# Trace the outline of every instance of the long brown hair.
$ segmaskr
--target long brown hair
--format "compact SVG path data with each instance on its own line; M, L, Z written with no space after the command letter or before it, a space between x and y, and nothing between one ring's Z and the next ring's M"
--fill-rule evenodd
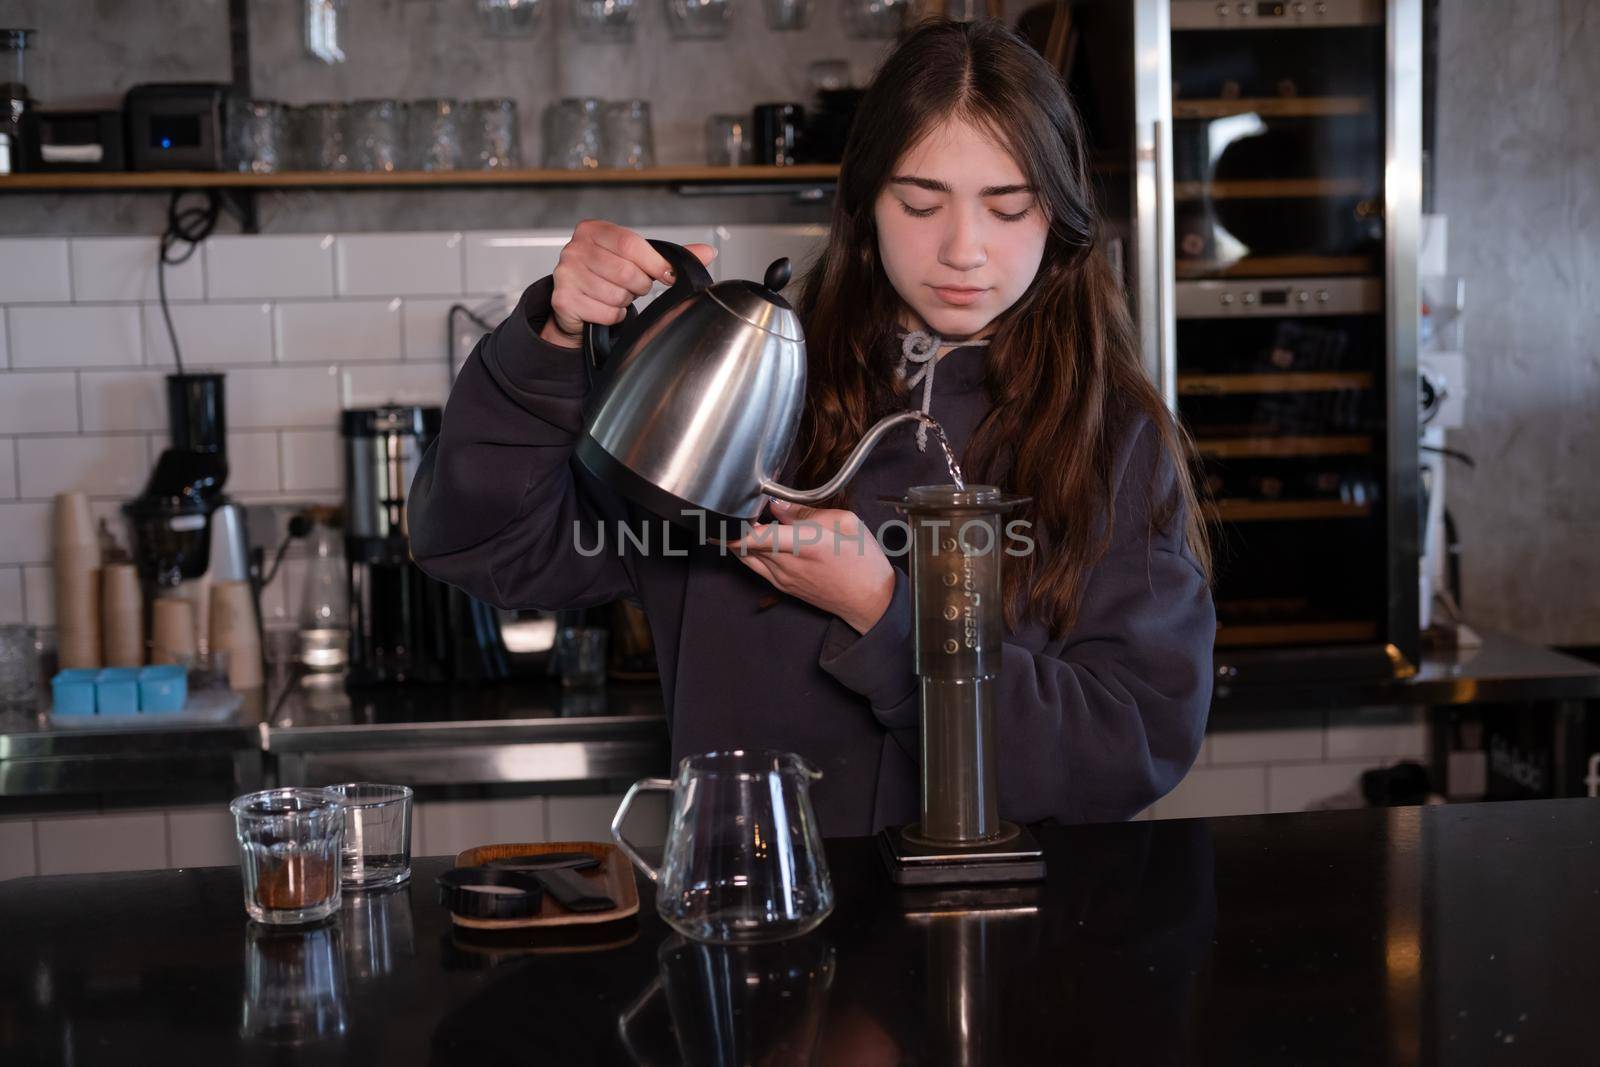
M1148 501L1152 530L1168 531L1179 510L1185 512L1185 539L1209 575L1209 546L1187 460L1188 445L1142 368L1125 296L1101 247L1102 233L1080 120L1061 80L1034 50L995 19L961 22L934 17L913 29L883 63L859 104L844 151L827 245L802 282L798 305L809 352L808 392L800 432L799 483L814 484L836 471L873 420L901 404L888 357L901 303L881 264L873 208L897 161L940 123L957 117L991 133L1010 150L1050 221L1045 251L1033 283L997 323L986 356L986 387L993 407L974 433L962 464L978 479L1033 498L1020 516L1031 521L1036 551L1007 560L1004 595L1006 623L1015 630L1023 616L1041 621L1058 637L1075 622L1086 578L1109 544L1114 511L1111 463L1120 437L1139 412L1148 415L1176 474L1162 499ZM848 492L831 506L848 506Z

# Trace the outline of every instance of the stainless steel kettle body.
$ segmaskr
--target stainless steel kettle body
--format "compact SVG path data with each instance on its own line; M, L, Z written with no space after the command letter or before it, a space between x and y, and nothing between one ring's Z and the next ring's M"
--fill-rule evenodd
M900 422L927 419L918 411L890 415L870 429L835 477L813 490L793 489L776 483L795 441L806 390L806 347L798 315L778 293L791 276L788 259L771 264L762 283L734 279L716 284L695 255L677 244L651 240L676 271L676 282L641 314L616 328L586 324L584 352L599 375L585 409L585 426L575 453L596 478L655 514L704 532L726 522L735 537L740 522L756 520L768 495L803 503L816 503L834 494L848 481L883 433Z

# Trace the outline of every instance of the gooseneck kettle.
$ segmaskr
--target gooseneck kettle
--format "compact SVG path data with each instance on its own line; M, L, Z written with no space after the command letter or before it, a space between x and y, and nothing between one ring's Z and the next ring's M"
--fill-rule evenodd
M760 283L740 279L715 283L698 258L679 244L650 240L676 273L674 283L641 313L616 326L585 324L584 352L596 378L585 407L584 430L575 449L579 461L603 483L653 513L704 533L708 526L757 520L768 495L812 505L830 497L846 484L885 433L899 422L929 420L920 411L908 410L884 418L870 428L835 475L816 489L795 489L776 482L796 439L806 392L807 356L799 316L779 292L791 278L789 259L775 260Z

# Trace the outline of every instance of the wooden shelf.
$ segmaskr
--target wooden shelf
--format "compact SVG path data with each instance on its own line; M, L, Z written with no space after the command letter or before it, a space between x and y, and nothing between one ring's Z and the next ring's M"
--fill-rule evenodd
M1307 178L1303 179L1248 180L1200 182L1176 182L1174 188L1174 198L1178 201L1237 199L1281 199L1361 196L1369 192L1370 184L1365 178Z
M1335 500L1294 500L1272 501L1240 500L1219 500L1206 509L1208 519L1221 522L1285 521L1365 518L1371 516L1371 506Z
M792 166L743 166L739 167L673 166L644 169L608 169L564 170L548 169L364 172L299 171L264 174L236 172L166 171L117 173L35 173L0 176L0 191L100 191L196 188L277 189L316 188L364 188L626 184L691 184L829 182L837 180L838 164L809 164Z
M1177 378L1177 393L1181 396L1213 396L1247 394L1271 394L1360 390L1370 390L1373 385L1373 375L1367 372L1295 372L1246 374L1180 374Z
M1219 625L1215 641L1216 647L1238 647L1279 646L1328 642L1348 642L1377 640L1377 625L1370 622L1314 622L1234 626L1225 624Z
M1268 256L1246 257L1230 262L1190 259L1177 261L1175 271L1177 279L1196 279L1220 277L1295 277L1299 276L1375 274L1378 268L1377 261L1371 256L1309 256Z
M1366 114L1372 111L1372 100L1367 97L1263 97L1227 99L1176 99L1173 103L1174 119L1214 119L1243 114L1254 114L1264 117L1330 117Z
M1196 449L1200 455L1218 458L1243 458L1342 455L1363 455L1372 453L1373 443L1371 436L1357 435L1353 436L1302 436L1196 439Z

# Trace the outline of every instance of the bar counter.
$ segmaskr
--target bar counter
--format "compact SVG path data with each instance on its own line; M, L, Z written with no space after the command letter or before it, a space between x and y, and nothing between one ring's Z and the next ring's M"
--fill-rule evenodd
M1533 1063L1586 1061L1600 1045L1600 846L1600 800L1569 799L1039 829L1049 876L1034 888L918 894L892 888L869 838L826 842L838 905L811 936L752 949L715 948L681 941L655 914L649 883L641 883L641 914L572 939L464 936L435 901L433 879L450 861L419 859L409 885L383 896L348 894L337 920L303 932L268 932L245 921L236 868L24 879L0 883L0 1059L4 1063L277 1062L642 1064L768 1062L867 1065L905 1063Z

